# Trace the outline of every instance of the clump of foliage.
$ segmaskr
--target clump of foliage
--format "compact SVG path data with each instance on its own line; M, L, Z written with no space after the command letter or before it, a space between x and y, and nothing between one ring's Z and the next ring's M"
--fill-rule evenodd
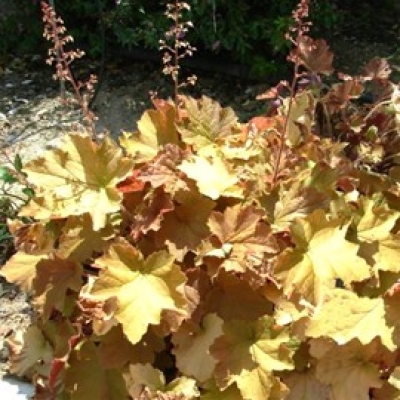
M308 37L308 2L302 0L293 15L295 23L288 36L294 46L289 57L294 66L293 82L281 82L259 98L272 102L267 115L256 116L247 123L239 123L234 111L205 96L195 99L181 95L179 103L153 98L154 108L145 112L138 123L138 132L122 134L119 146L108 138L97 144L87 135L70 134L62 146L27 164L23 169L36 194L18 215L35 220L29 223L9 222L18 250L2 269L0 274L32 295L38 318L27 330L8 339L11 351L10 371L30 377L36 386L36 398L90 399L323 399L399 399L400 294L398 281L400 277L400 178L398 162L400 151L400 86L390 81L390 67L384 60L374 59L359 76L338 75L338 82L327 86L322 77L333 75L332 54L326 42ZM362 100L367 93L371 102Z

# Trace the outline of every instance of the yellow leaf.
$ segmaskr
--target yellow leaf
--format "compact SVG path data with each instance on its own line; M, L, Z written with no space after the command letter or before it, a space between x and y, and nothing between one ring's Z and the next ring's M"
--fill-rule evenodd
M363 215L357 226L357 235L361 240L370 242L377 241L381 241L389 238L391 234L390 233L400 215L399 212L388 208L388 206L384 204L380 205L377 200L363 198L361 201L361 206L363 211Z
M274 374L270 371L266 371L260 368L249 370L244 370L237 382L238 387L241 393L244 400L265 399L270 399L270 397L274 384L276 384L277 378L272 375Z
M214 381L212 381L207 385L207 389L206 393L202 394L200 398L202 400L243 400L242 396L236 385L231 385L226 389L222 391L217 387Z
M385 239L378 242L378 250L373 256L376 263L374 266L375 271L388 271L396 273L400 272L400 264L399 260L400 254L400 234L390 235Z
M398 347L393 341L392 336L395 328L392 326L392 322L387 320L386 306L382 298L377 298L371 299L367 297L361 298L354 293L343 289L333 289L331 293L332 298L321 306L318 312L311 318L306 330L306 336L315 338L322 337L328 337L333 339L337 343L341 345L349 342L354 339L358 339L362 344L366 345L378 337L389 350L394 350ZM331 318L336 315L341 318Z
M278 110L279 115L285 116L288 120L287 133L287 138L292 146L296 146L311 133L311 127L314 120L314 98L310 91L303 91L292 99L286 98L282 106ZM291 103L290 114L289 112L289 100Z
M239 179L237 175L227 163L216 149L210 151L210 152L208 157L197 155L188 160L184 160L178 168L186 174L187 176L195 181L201 193L215 200L222 196L240 198L243 196L243 192L241 188L237 186Z
M22 208L20 215L32 217L40 220L64 218L71 216L89 213L92 218L94 230L99 230L106 225L107 214L119 211L122 195L116 188L116 184L124 179L129 173L133 165L130 159L122 157L122 152L117 145L107 138L99 145L95 144L88 136L71 135L66 137L65 142L61 149L56 149L48 152L42 157L28 163L24 169L28 176L28 180L36 186L36 197L26 206Z
M128 154L131 155L135 163L142 163L147 162L156 156L162 145L170 143L179 145L179 137L175 127L176 115L176 111L174 105L164 102L156 104L157 110L147 110L138 122L138 131L132 134L124 132L120 140L121 146L125 148Z
M32 283L36 275L36 267L38 263L42 260L46 258L46 254L29 254L20 251L13 255L1 269L0 271L0 275L4 277L8 282L18 285L23 291L28 292L32 292Z
M194 380L186 377L182 377L175 379L167 384L165 382L165 378L162 372L149 364L130 364L128 373L124 374L125 381L130 395L133 399L142 398L144 392L147 394L149 398L164 398L163 393L167 399L168 398L176 396L179 398L183 397L189 400L198 398L199 394L196 384Z
M335 287L336 279L340 279L348 286L351 282L365 280L371 276L369 267L365 260L357 255L359 246L350 242L345 239L348 224L343 226L340 220L329 221L322 210L316 210L306 218L296 220L291 227L292 234L296 247L285 252L278 258L275 270L275 277L283 282L285 292L289 297L293 291L297 291L309 302L316 304L323 302L329 290Z
M397 389L400 390L400 367L396 367L389 378L388 382Z
M178 266L174 264L174 258L165 252L152 253L145 261L139 251L127 243L112 245L108 253L102 257L95 260L95 264L102 267L100 274L94 285L92 293L95 297L103 300L112 297L117 297L117 309L114 316L122 325L125 334L132 344L138 343L147 330L150 324L156 325L160 324L162 311L169 310L185 313L186 300L182 293L182 287L186 279Z
M183 327L173 336L172 340L175 346L173 352L176 357L176 363L179 370L187 376L191 376L200 382L204 382L211 378L216 362L209 352L209 348L216 338L222 335L222 320L215 314L208 314L203 319L198 331L191 332Z
M178 378L177 378L167 384L164 392L168 399L168 395L174 396L178 398L182 398L189 400L193 400L198 399L200 393L197 387L196 381L194 379L183 376Z

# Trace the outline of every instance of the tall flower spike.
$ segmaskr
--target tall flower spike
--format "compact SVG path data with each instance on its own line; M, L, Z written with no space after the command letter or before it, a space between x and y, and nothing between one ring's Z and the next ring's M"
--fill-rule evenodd
M192 56L196 49L185 38L189 28L193 28L193 23L190 21L182 21L184 11L190 11L190 6L188 3L175 0L173 3L167 3L165 14L173 23L169 30L165 32L165 39L161 39L159 42L161 51L164 51L162 60L164 65L163 72L166 75L170 75L174 85L174 101L176 105L179 105L179 93L180 89L188 85L194 85L198 79L194 74L181 83L180 79L180 60L188 56Z
M71 70L71 64L76 59L82 58L85 53L79 49L66 51L65 46L69 43L73 42L72 36L66 34L66 28L62 19L57 16L53 8L46 2L42 0L41 7L43 15L44 29L43 36L54 45L48 49L48 57L46 61L50 66L55 65L56 72L53 76L54 80L67 81L72 85L75 99L81 108L86 127L91 134L94 135L94 122L96 118L94 114L89 108L89 99L93 93L95 84L97 83L97 77L92 74L86 82L76 81Z

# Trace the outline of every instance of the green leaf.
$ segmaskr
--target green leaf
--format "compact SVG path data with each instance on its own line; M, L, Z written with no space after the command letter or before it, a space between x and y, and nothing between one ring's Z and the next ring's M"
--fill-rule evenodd
M11 173L9 168L2 166L0 166L0 179L6 183L11 184L19 181L18 180L12 173Z
M21 158L20 154L16 154L13 165L14 165L15 169L19 172L21 172L23 167L22 159Z
M31 188L27 187L22 189L22 193L29 197L30 198L34 196L35 194L34 190Z

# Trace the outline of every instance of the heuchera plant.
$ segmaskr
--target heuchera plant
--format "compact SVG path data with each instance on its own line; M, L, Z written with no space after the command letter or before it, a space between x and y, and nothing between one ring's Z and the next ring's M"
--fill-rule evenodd
M374 59L358 77L338 75L339 81L330 87L322 84L322 75L333 74L332 54L324 40L312 40L305 30L308 4L303 0L295 12L294 48L290 56L295 72L293 84L283 82L260 98L273 99L268 114L256 117L247 123L240 123L232 110L207 97L198 99L182 96L182 103L154 99L154 109L146 111L138 123L138 131L120 138L121 148L108 138L97 144L89 136L69 135L62 146L27 164L23 169L36 194L20 212L20 216L34 218L33 223L10 222L18 251L2 269L0 274L30 294L37 313L35 324L8 339L11 352L10 371L31 378L36 386L36 399L244 399L248 400L267 399L395 399L400 397L399 368L400 322L400 194L398 158L400 153L400 87L389 80L390 68L384 60ZM364 91L372 96L372 104L362 102Z

